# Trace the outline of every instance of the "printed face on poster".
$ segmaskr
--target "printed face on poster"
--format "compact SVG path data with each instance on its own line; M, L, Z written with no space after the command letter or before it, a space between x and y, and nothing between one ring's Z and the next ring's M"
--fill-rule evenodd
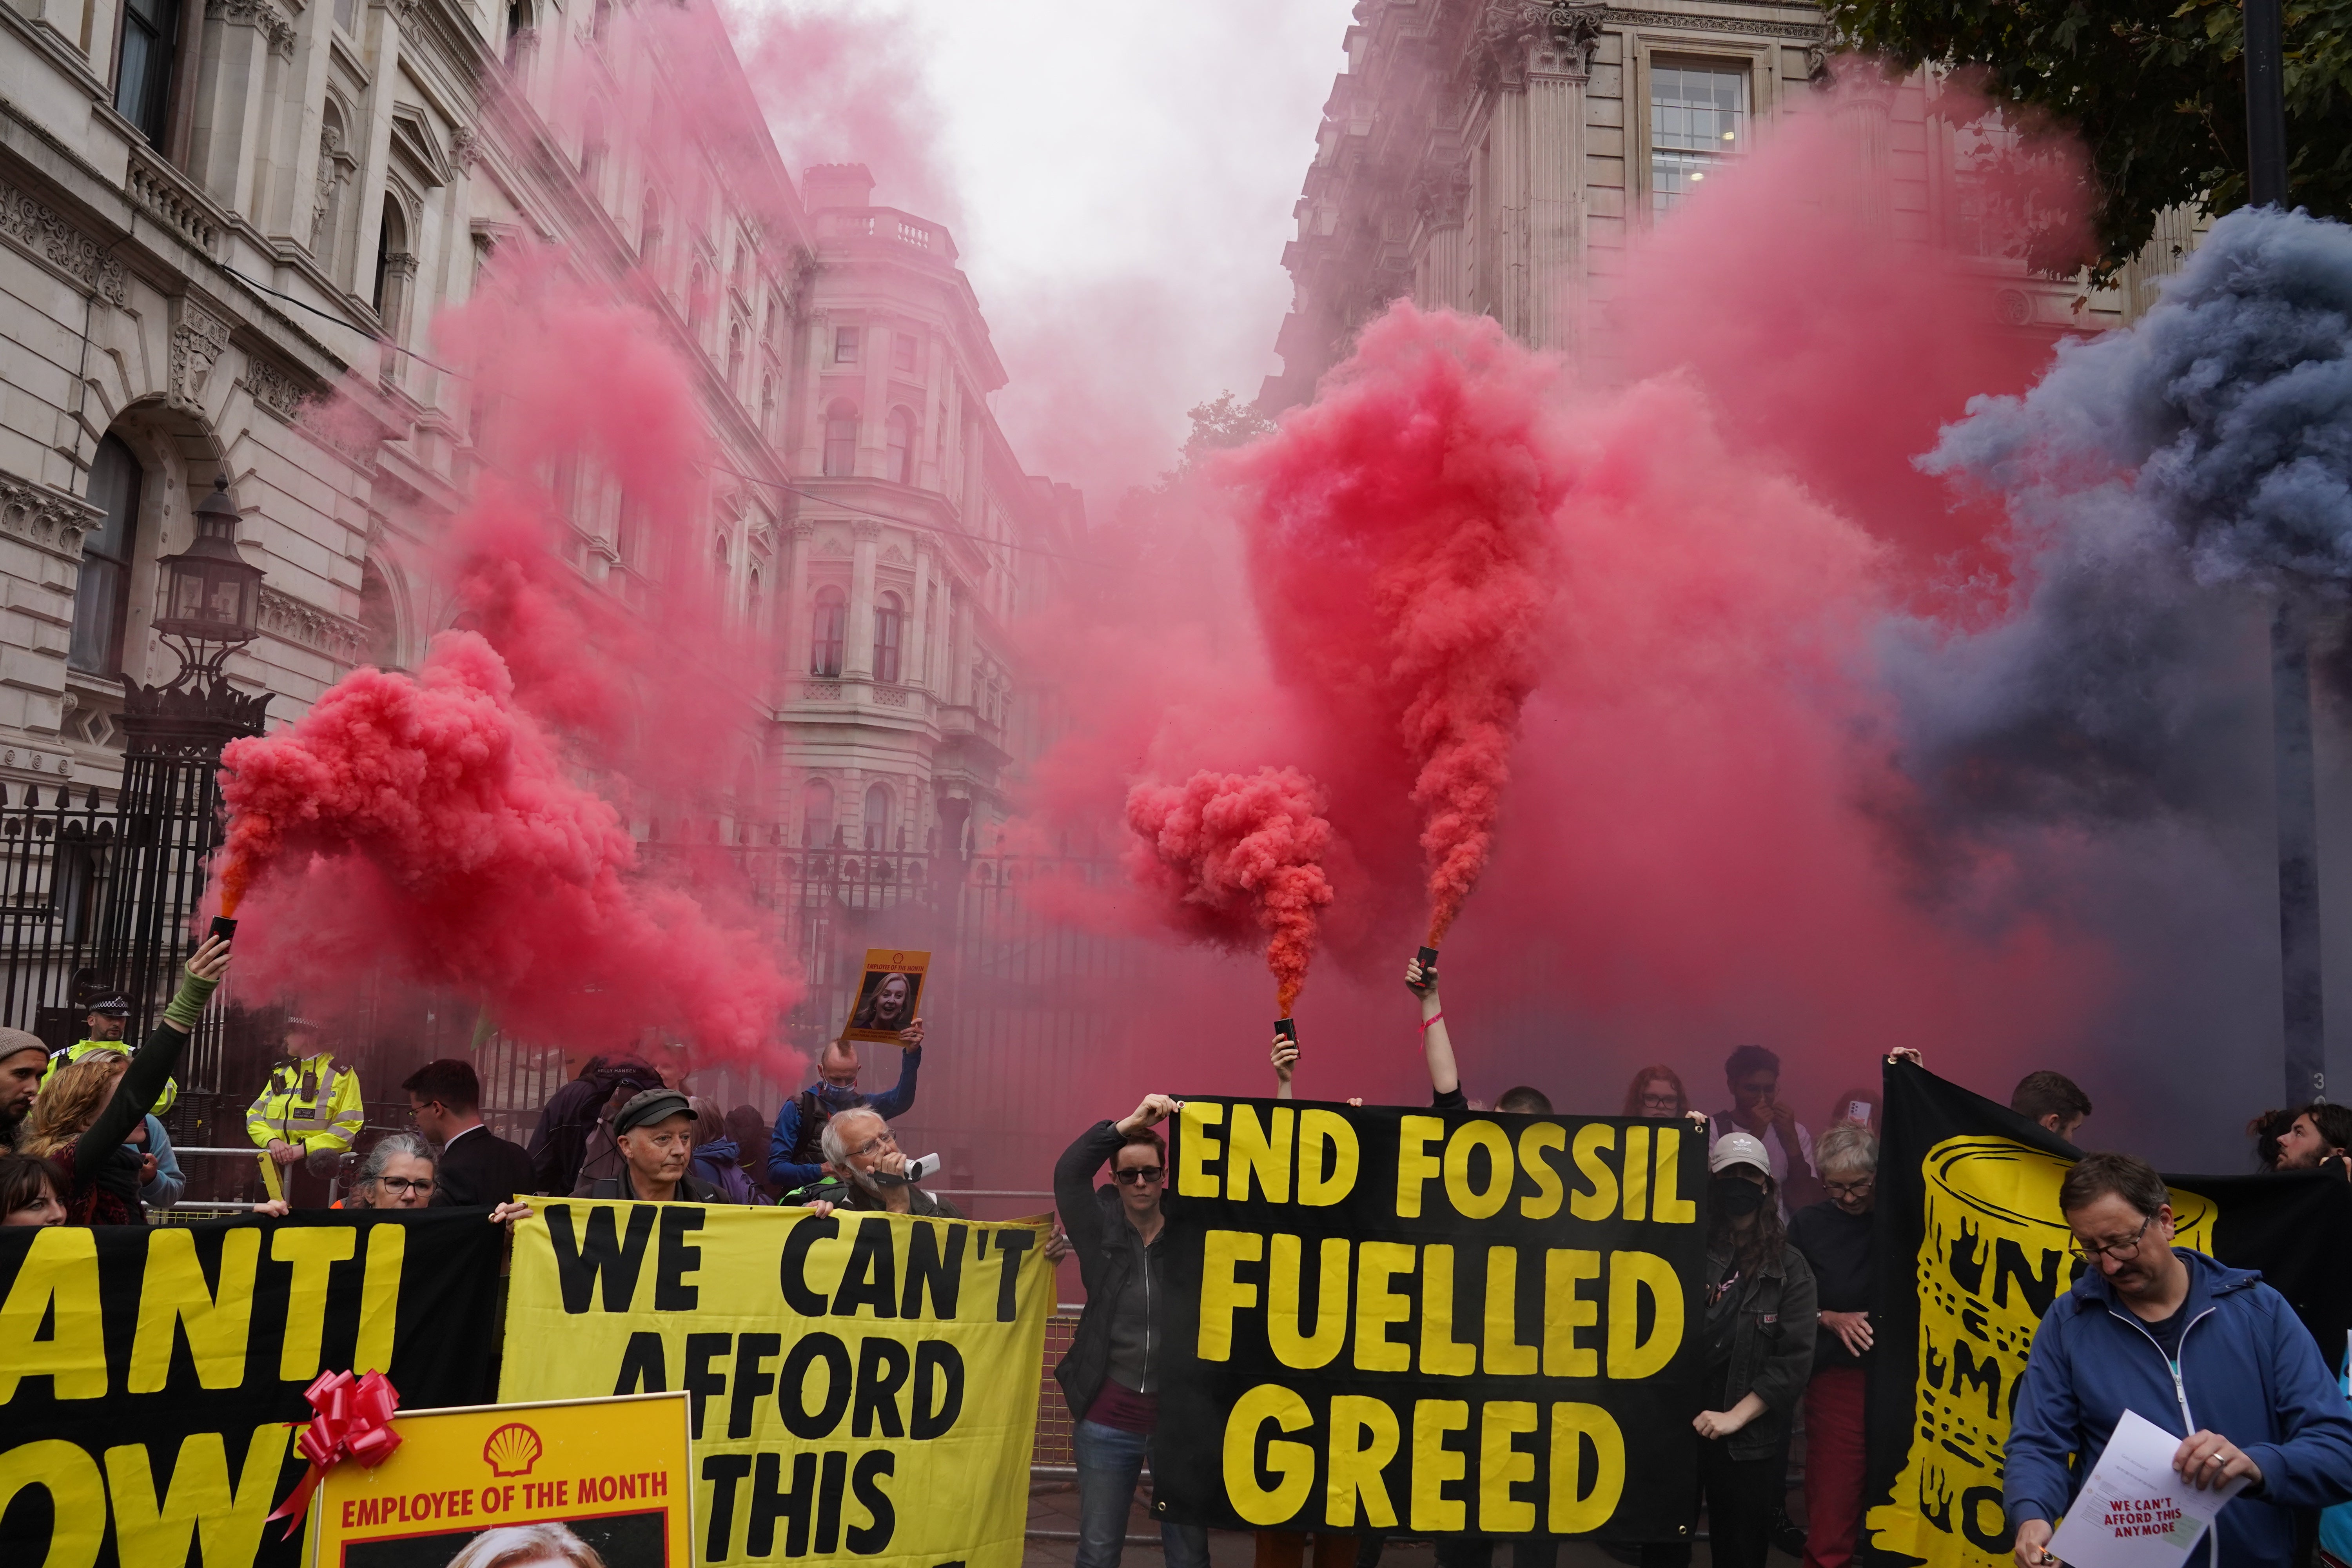
M682 1568L690 1562L691 1510L687 1395L679 1393L401 1413L393 1425L404 1441L389 1459L372 1469L344 1462L329 1472L319 1489L310 1521L313 1568Z
M874 949L867 951L861 985L842 1038L854 1042L899 1044L899 1034L918 1017L930 952Z

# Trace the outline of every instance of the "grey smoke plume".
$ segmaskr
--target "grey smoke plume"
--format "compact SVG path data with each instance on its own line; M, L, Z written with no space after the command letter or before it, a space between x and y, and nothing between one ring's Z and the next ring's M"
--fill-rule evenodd
M2194 811L2244 789L2242 761L2259 740L2261 629L2277 595L2336 605L2352 595L2352 228L2296 215L2246 209L2221 220L2150 312L2130 329L2062 345L2053 367L2022 397L1979 398L1919 463L1927 470L2002 497L2017 527L2012 613L1988 630L1958 633L1913 622L1897 628L1887 647L1889 678L1900 700L1906 760L1938 813L1975 821L2143 819L2168 811Z

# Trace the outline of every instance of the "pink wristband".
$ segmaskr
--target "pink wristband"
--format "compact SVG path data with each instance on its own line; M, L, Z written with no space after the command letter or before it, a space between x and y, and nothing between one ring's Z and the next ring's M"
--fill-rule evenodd
M1428 1029L1436 1023L1442 1020L1444 1016L1441 1009L1441 1012L1422 1022L1420 1026L1422 1033L1425 1035Z

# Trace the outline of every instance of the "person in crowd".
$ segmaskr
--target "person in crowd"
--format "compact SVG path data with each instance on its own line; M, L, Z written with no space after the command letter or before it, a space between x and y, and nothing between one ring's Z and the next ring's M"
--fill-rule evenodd
M352 1189L339 1205L346 1209L419 1209L442 1202L441 1177L431 1148L424 1135L394 1131L377 1142L362 1160Z
M0 1151L14 1150L20 1135L22 1125L40 1089L48 1064L47 1047L37 1037L25 1030L0 1027Z
M1874 1219L1877 1142L1865 1125L1843 1121L1824 1132L1814 1146L1828 1199L1800 1210L1790 1226L1789 1243L1802 1256L1815 1280L1818 1317L1811 1373L1804 1393L1806 1542L1802 1556L1806 1568L1843 1568L1854 1560L1864 1508L1864 1391L1874 1339L1872 1314L1874 1289Z
M85 1015L84 1037L70 1046L51 1064L50 1070L80 1059L94 1051L107 1051L128 1057L131 1048L125 1039L131 1010L127 998L116 991L105 991L91 998ZM163 1091L150 1110L159 1115L168 1113L177 1096L176 1079L167 1079Z
M1549 1116L1555 1112L1547 1094L1532 1087L1522 1085L1506 1089L1496 1102L1495 1110L1505 1113Z
M2245 1130L2248 1136L2255 1141L2255 1157L2259 1168L2267 1171L2278 1169L2282 1156L2281 1140L2292 1127L2298 1113L2294 1108L2267 1110L2249 1121Z
M1425 972L1417 958L1406 962L1405 984L1418 999L1421 1019L1420 1027L1425 1065L1432 1083L1432 1107L1440 1110L1469 1110L1469 1101L1461 1088L1459 1073L1444 1016L1438 976L1433 967Z
M952 1203L925 1191L904 1175L908 1162L893 1132L871 1107L855 1107L829 1117L821 1140L828 1179L799 1190L787 1200L798 1204L829 1203L845 1209L953 1218L964 1217Z
M633 1056L593 1056L585 1062L573 1081L560 1088L543 1106L528 1148L534 1170L534 1190L542 1194L569 1194L576 1192L589 1137L623 1103L637 1093L661 1086L661 1077L651 1065Z
M2297 1512L2352 1500L2352 1410L2290 1304L2254 1272L2229 1268L2174 1242L2175 1218L2164 1180L2147 1163L2123 1153L2088 1153L2062 1180L2058 1199L2080 1265L2072 1286L2042 1315L2016 1397L2006 1452L2004 1502L2020 1568L2048 1568L2050 1538L2127 1409L2180 1438L2171 1467L2186 1484L2207 1490L2243 1479L2247 1489L2227 1502L2189 1563L2284 1568L2296 1557Z
M762 1201L740 1163L739 1149L727 1121L716 1100L697 1096L690 1101L696 1115L690 1172L724 1194L727 1202L744 1205Z
M1058 1215L1079 1263L1087 1300L1071 1345L1054 1371L1073 1417L1080 1513L1076 1568L1118 1568L1137 1481L1156 1426L1158 1395L1172 1351L1163 1339L1188 1226L1161 1211L1167 1146L1156 1127L1181 1110L1181 1101L1154 1093L1121 1120L1099 1121L1081 1134L1055 1163L1054 1187ZM1206 1529L1163 1520L1161 1532L1166 1568L1209 1568ZM1113 1182L1096 1190L1093 1177L1108 1162Z
M772 1119L762 1114L758 1108L748 1103L736 1105L724 1118L728 1135L737 1146L737 1163L756 1192L771 1202L779 1194L767 1175L770 1136Z
M2027 1074L2013 1089L2010 1103L2011 1110L2032 1121L2062 1140L2071 1143L2094 1108L2084 1091L2067 1077L2055 1071L2044 1069Z
M919 1016L898 1036L903 1049L899 1078L890 1091L869 1097L857 1089L861 1068L855 1047L844 1040L830 1041L818 1054L819 1080L786 1101L779 1111L772 1129L766 1171L770 1181L787 1193L821 1182L825 1174L821 1136L826 1119L845 1110L869 1107L887 1121L903 1115L914 1105L924 1037L924 1022Z
M429 1202L439 1206L472 1206L499 1204L535 1190L536 1173L530 1156L521 1146L499 1136L485 1126L480 1114L480 1083L473 1065L459 1058L433 1059L411 1074L403 1084L416 1129L438 1149Z
M288 1201L296 1207L323 1207L329 1200L329 1185L343 1154L351 1150L365 1121L357 1071L339 1062L322 1045L319 1026L302 1017L289 1017L285 1024L281 1051L263 1089L247 1110L247 1136L278 1168Z
M1675 1068L1660 1063L1642 1068L1635 1073L1627 1089L1622 1115L1655 1119L1682 1118L1692 1110L1684 1085Z
M63 1195L70 1183L54 1163L39 1157L15 1153L0 1153L0 1226L44 1226L64 1223L68 1214Z
M24 1141L25 1152L54 1162L67 1184L60 1192L70 1223L89 1225L144 1224L139 1189L142 1161L124 1142L132 1127L141 1123L170 1075L229 962L228 942L209 937L186 963L183 981L154 1030L131 1058L111 1051L92 1053L59 1070L35 1104Z
M172 1208L185 1191L185 1183L167 1131L161 1119L151 1111L131 1133L128 1143L142 1159L140 1199L150 1212Z
M2352 1108L2317 1100L2294 1111L2284 1131L2277 1134L2278 1155L2273 1168L2283 1170L2315 1170L2330 1160L2342 1160L2352 1148Z
M612 1122L623 1168L614 1175L600 1178L584 1195L592 1198L659 1202L677 1201L713 1204L729 1201L717 1188L689 1173L696 1111L686 1094L664 1087L641 1091L625 1103Z
M1744 1131L1759 1140L1768 1152L1783 1226L1794 1210L1821 1199L1810 1131L1795 1121L1792 1109L1777 1098L1781 1061L1776 1053L1758 1044L1737 1047L1726 1061L1725 1077L1734 1104L1711 1117L1712 1134L1717 1140L1735 1131Z
M1815 1355L1817 1300L1814 1277L1803 1255L1789 1244L1780 1214L1769 1149L1756 1134L1734 1130L1720 1135L1710 1152L1703 1326L1703 1396L1708 1403L1692 1423L1702 1438L1697 1482L1709 1521L1712 1563L1722 1568L1765 1568L1774 1517L1782 1505L1790 1417L1804 1389ZM1687 1542L1644 1545L1644 1568L1686 1568L1692 1553Z

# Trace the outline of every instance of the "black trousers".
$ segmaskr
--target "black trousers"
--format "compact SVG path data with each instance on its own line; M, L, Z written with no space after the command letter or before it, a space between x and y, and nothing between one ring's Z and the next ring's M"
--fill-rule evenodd
M1699 1491L1706 1510L1712 1562L1716 1568L1766 1568L1769 1547L1769 1530L1773 1512L1784 1500L1785 1454L1778 1451L1756 1459L1732 1459L1721 1440L1703 1440L1700 1445ZM1643 1549L1643 1568L1688 1568L1693 1552L1687 1542L1646 1544Z

